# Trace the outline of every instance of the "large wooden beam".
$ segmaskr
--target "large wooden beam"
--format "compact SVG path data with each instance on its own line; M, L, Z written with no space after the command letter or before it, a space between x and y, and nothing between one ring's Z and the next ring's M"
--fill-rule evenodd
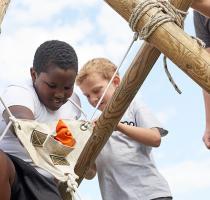
M158 58L161 52L146 42L145 41L143 45L137 54L131 65L124 76L120 85L110 102L106 107L102 114L99 118L94 129L93 134L87 143L84 149L79 158L76 166L75 167L75 171L80 177L80 182L83 178L85 172L89 167L95 160L97 156L105 144L123 115L126 110L141 86ZM180 1L176 0L172 0L172 4L181 9L185 11L188 9L191 3L191 0ZM108 1L106 2L112 2L112 0Z
M7 9L10 2L10 0L0 0L0 26L3 20L3 16L4 18Z
M164 24L157 28L155 32L148 38L148 42L155 47L161 51L165 55L169 58L189 76L204 89L210 93L210 58L209 54L205 49L200 47L196 41L186 34L183 30L173 23L169 22ZM139 2L145 0L106 0L107 3L126 20L128 21L133 9L137 4ZM157 7L150 10L142 17L137 26L140 31L144 25L150 20L152 15L157 11Z

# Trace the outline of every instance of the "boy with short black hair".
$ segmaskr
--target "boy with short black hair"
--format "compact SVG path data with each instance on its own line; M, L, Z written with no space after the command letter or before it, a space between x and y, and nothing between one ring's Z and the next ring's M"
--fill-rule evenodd
M69 119L78 119L80 116L80 111L67 100L70 98L75 102L80 105L80 101L77 95L73 92L75 79L78 71L78 59L75 51L70 45L65 42L57 40L51 40L43 43L37 49L34 57L33 66L30 70L31 74L31 79L26 81L8 86L2 94L2 99L5 101L11 112L16 118L36 120L39 122L43 122L48 123L62 118ZM0 166L0 200L27 200L31 199L36 200L44 200L48 198L52 200L60 200L61 198L56 185L54 181L54 177L46 171L34 165L25 149L15 135L10 130L0 143ZM6 125L3 119L8 123L8 114L2 107L0 115L2 119L0 124L1 132Z
M158 147L161 141L161 137L167 134L166 130L162 129L157 121L147 108L139 103L133 101L117 126L117 131L114 131L98 156L96 160L96 164L86 173L86 178L90 179L93 178L97 170L101 193L103 200L114 200L118 199L123 200L152 200L156 199L161 200L170 200L172 199L169 187L166 181L158 171L153 161L152 155L151 153L152 147ZM76 82L92 106L96 107L97 104L116 69L116 67L110 60L103 58L95 58L86 63L79 72L77 77ZM102 112L112 96L115 90L120 85L120 76L117 74L110 85L99 107Z

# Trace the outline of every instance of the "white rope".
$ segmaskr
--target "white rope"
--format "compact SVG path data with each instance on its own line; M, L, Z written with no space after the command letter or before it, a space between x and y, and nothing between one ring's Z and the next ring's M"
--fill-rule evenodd
M0 141L3 139L9 129L13 123L14 122L10 121L9 122L3 132L0 137Z
M133 45L133 43L137 40L139 35L138 35L137 31L136 34L135 32L132 40L126 52L125 53L125 54L119 65L115 71L111 79L105 89L97 104L93 113L90 119L90 121L92 121L94 116L95 116L96 112L97 112L98 108L102 101L109 87L112 83L112 82L119 70L128 54L130 50Z
M67 187L68 185L67 192L69 192L71 194L72 200L78 200L76 199L82 200L81 196L79 194L77 189L78 187L78 182L77 184L76 179L80 178L74 173L70 173L68 174Z
M17 122L17 120L12 114L8 107L1 97L0 96L0 100L9 116L9 121L3 132L0 137L0 141L3 139L7 132L10 128L12 124Z
M5 103L1 97L0 96L0 100L4 107L10 117L14 117L8 107Z
M69 98L68 101L69 101L78 109L79 109L84 116L87 121L87 115L86 114L79 105L75 103L72 99Z

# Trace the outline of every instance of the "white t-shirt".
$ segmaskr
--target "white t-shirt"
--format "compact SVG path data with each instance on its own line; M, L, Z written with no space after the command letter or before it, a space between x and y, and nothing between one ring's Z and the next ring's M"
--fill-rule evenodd
M154 163L151 152L152 148L143 144L141 144L118 131L115 131L110 137L106 144L100 153L96 160L96 165L97 169L100 188L103 200L149 200L160 197L166 197L171 196L170 190L167 182L158 171ZM154 117L148 109L148 108L142 105L138 105L134 100L130 105L128 109L121 120L122 123L124 123L135 126L149 128L156 127L160 127L159 123Z
M7 106L19 105L24 106L30 109L33 113L36 121L46 123L61 119L61 118L66 119L78 119L80 116L80 110L76 107L69 101L64 104L59 110L55 111L48 110L40 101L35 91L31 79L23 82L10 85L6 88L1 96L3 100ZM25 149L20 143L16 136L9 130L1 142L0 140L0 149L7 153L17 157L21 159L34 166L31 159L29 155ZM0 105L0 133L2 133L5 128L6 124L2 116L4 109L3 105ZM71 98L76 104L80 106L80 101L78 96L74 92ZM35 166L39 172L44 175L49 176L39 168Z

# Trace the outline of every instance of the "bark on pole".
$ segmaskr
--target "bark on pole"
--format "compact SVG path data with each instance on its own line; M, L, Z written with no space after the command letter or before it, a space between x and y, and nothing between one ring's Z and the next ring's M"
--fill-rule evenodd
M75 172L80 178L79 183L84 177L84 173L94 161L109 138L118 123L143 83L159 56L161 52L152 45L156 45L162 51L164 51L167 56L176 61L176 64L180 64L180 68L187 73L189 73L190 77L196 80L202 87L210 89L209 84L209 65L202 61L207 59L210 64L209 56L206 51L199 47L197 43L194 41L178 27L172 23L167 23L162 26L152 34L148 41L144 43L134 59L131 65L124 76L120 85L113 96L113 97L99 118L94 129L93 133L82 152L75 167ZM130 0L105 0L108 4L122 16L125 20L129 19L132 10L138 1ZM187 11L191 4L192 0L172 0L171 3L176 7L184 11ZM175 39L170 35L170 31L175 29L177 31ZM183 38L181 39L186 43L186 47L179 43L179 36ZM143 22L148 19L148 14L145 15ZM142 28L142 20L138 26ZM162 38L159 40L159 33ZM188 44L191 50L188 50ZM175 41L175 45L171 43ZM174 51L178 51L178 53L174 53ZM161 44L165 42L165 45ZM163 45L163 47L159 47L159 46ZM153 43L149 44L148 42Z

